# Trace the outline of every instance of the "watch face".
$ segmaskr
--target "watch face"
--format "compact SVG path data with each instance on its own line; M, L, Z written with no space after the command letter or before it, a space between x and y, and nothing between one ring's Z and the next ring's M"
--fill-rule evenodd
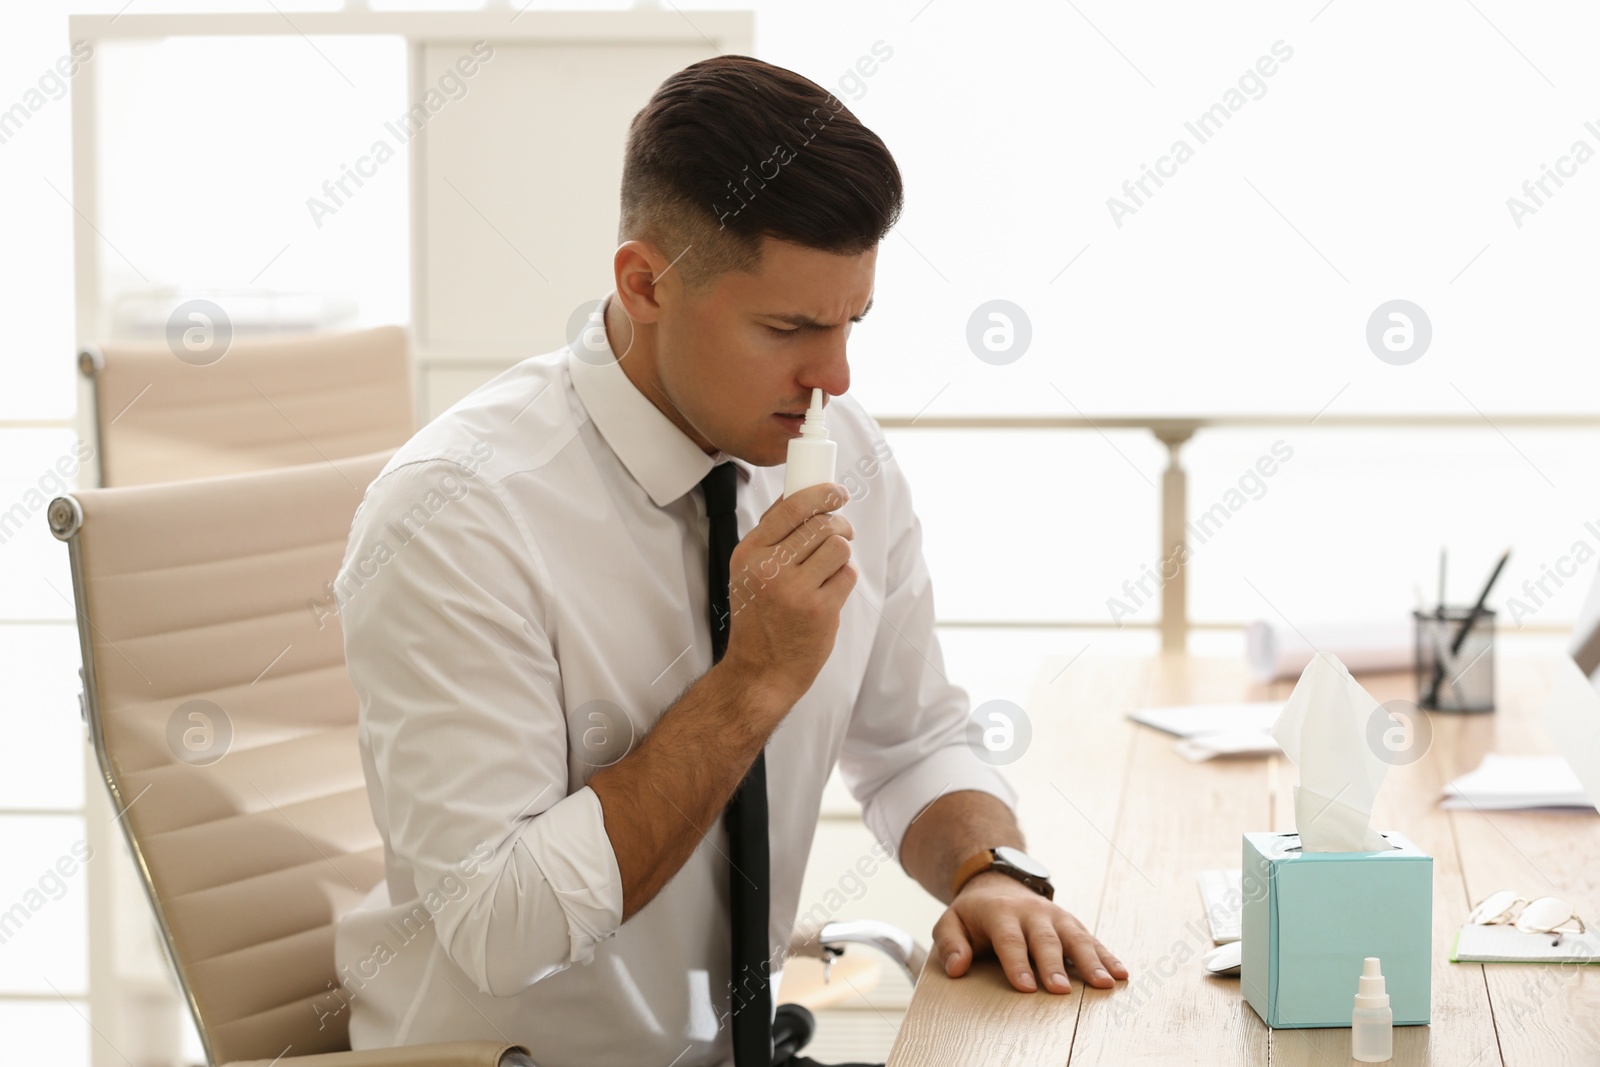
M1000 846L993 849L997 861L1005 863L1030 876L1048 880L1050 876L1048 871L1036 860L1024 852L1008 846Z

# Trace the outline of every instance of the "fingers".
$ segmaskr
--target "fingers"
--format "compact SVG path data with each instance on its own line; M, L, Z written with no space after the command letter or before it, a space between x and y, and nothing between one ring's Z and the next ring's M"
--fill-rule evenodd
M1073 991L1067 964L1074 965L1089 986L1107 989L1130 976L1127 967L1094 938L1074 916L1055 907L993 907L968 915L964 922L957 906L950 907L934 927L934 952L950 978L960 977L970 970L975 954L991 947L1011 986L1022 992L1045 991L1061 995Z
M809 518L816 514L834 512L848 500L848 491L841 485L829 482L809 487L788 497L780 497L769 507L747 537L762 546L771 547L783 541Z
M791 567L801 574L803 584L810 589L819 589L847 564L851 558L850 541L854 535L853 525L840 515L821 514L807 519L775 548L753 548L754 560L747 556L742 545L736 550L734 567L737 572L758 575L763 582L777 578L780 572Z
M1096 940L1095 942L1100 959L1109 971L1112 978L1116 980L1125 980L1129 978L1130 972L1120 959L1109 952L1104 946Z
M799 563L799 570L806 576L808 585L818 588L851 560L851 550L849 541L839 534L831 534L821 539L814 547L808 546L808 553Z
M963 976L970 968L976 951L983 947L982 941L988 941L1012 985L1022 992L1033 992L1038 986L1029 962L1029 943L1017 918L1009 915L998 917L987 933L987 938L980 937L976 946L954 908L946 910L934 927L934 951L949 977L956 978ZM1041 929L1050 933L1055 949L1054 971L1062 972L1060 943L1046 924Z
M1128 975L1126 968L1113 956L1072 916L1063 914L1056 924L1056 931L1067 955L1087 982L1099 989L1114 986L1116 979L1125 979Z
M741 610L757 591L787 571L798 575L798 588L829 589L827 602L836 607L848 596L858 575L851 563L850 539L855 534L849 521L839 516L823 515L808 520L777 547L750 547L748 539L735 548L731 561L730 604ZM841 573L844 581L834 581Z
M1063 943L1054 926L1048 921L1040 921L1031 926L1028 932L1028 946L1044 988L1048 991L1065 994L1071 991L1071 984L1067 976L1063 956Z
M834 574L821 584L821 591L830 595L832 601L842 605L855 586L859 577L859 569L852 563L847 563L833 573Z
M741 586L741 578L760 584L773 580L784 568L804 569L808 585L815 590L827 585L833 598L842 603L853 587L858 573L847 564L850 558L849 543L854 536L854 526L845 516L832 513L848 499L848 491L835 483L821 483L774 502L734 551L731 582Z
M822 548L828 541L837 539L839 543L835 548L843 547L848 555L848 544L854 535L853 526L848 519L837 515L819 515L807 519L770 553L782 563L803 563ZM827 573L837 568L839 561L835 561L834 565Z
M1029 959L1029 945L1019 921L1010 915L996 919L999 929L991 929L990 934L993 949L1008 979L1014 987L1023 992L1034 992L1038 986Z
M973 959L974 950L963 925L953 910L947 909L933 927L934 954L949 977L959 977L966 973Z

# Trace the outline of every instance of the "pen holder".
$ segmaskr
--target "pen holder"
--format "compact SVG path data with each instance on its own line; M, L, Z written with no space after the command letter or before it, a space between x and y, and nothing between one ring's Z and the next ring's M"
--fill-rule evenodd
M1495 611L1486 608L1479 614L1458 653L1451 654L1450 649L1471 612L1469 607L1448 607L1441 613L1414 611L1415 659L1419 706L1429 710L1472 713L1494 711L1494 651ZM1439 670L1435 689L1436 667L1442 657L1444 668Z

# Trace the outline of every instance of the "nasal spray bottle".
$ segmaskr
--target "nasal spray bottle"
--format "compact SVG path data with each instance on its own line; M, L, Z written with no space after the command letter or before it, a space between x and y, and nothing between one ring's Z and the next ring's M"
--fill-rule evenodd
M1369 957L1364 960L1363 972L1359 979L1359 990L1355 997L1352 1021L1352 1056L1357 1061L1367 1063L1387 1062L1392 1056L1392 1028L1393 1016L1384 978L1381 973L1379 957Z
M784 496L788 497L805 488L834 480L836 455L836 443L829 439L823 415L823 389L814 387L810 407L805 414L800 437L791 439L788 444L785 478Z

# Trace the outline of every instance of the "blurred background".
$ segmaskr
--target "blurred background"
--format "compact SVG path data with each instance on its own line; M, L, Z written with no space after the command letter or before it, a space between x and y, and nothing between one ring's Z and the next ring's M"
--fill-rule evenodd
M1319 0L1221 5L935 0L624 4L274 4L34 1L0 13L0 176L8 227L0 273L7 338L0 350L0 710L0 916L80 841L107 840L78 706L79 655L67 554L45 526L44 501L96 476L79 355L86 345L161 339L189 301L220 309L236 337L400 324L409 331L419 423L516 361L563 345L573 311L608 290L625 124L666 74L711 53L745 50L826 86L888 143L906 177L907 210L881 250L874 310L852 333L853 393L880 420L916 491L950 674L975 700L1024 700L1045 655L1138 655L1165 648L1240 658L1251 620L1298 627L1404 620L1449 546L1451 601L1469 603L1502 548L1514 548L1494 599L1504 648L1558 646L1571 627L1593 568L1569 572L1600 549L1600 373L1592 327L1600 196L1600 76L1586 51L1600 26L1592 5ZM129 873L96 896L91 863L43 889L47 904L0 928L0 1026L7 1063L201 1063ZM905 993L889 976L831 1032L850 1054L883 1055ZM848 795L835 788L803 900L817 895L864 846ZM930 922L939 909L891 870L850 908ZM1160 583L1136 584L1167 555L1173 531L1210 513L1164 618ZM449 75L480 39L495 43L469 78ZM426 129L410 134L403 116L433 92Z

